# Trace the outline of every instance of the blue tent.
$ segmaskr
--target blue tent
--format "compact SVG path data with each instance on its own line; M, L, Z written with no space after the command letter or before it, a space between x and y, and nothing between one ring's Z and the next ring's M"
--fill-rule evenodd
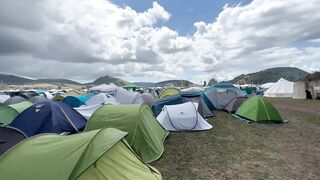
M231 100L237 97L246 97L246 93L244 92L240 89L234 86L233 84L229 83L218 83L212 86L211 86L203 91L204 95L204 100L208 106L210 110L219 109L224 109Z
M20 114L10 125L11 126L16 128L20 130L25 133L29 137L37 134L46 133L62 133L66 132L71 133L75 133L81 130L83 130L87 122L85 118L75 110L67 105L60 102L53 102L45 102L36 104L30 107Z
M93 93L91 93L84 95L72 96L68 96L65 98L64 98L63 102L68 105L72 107L78 107L82 105L86 105L85 104L90 98L91 97L96 94Z
M166 105L174 105L183 103L182 99L180 94L175 95L169 96L168 96L161 99L155 101L153 108L153 113L154 111L155 116L158 116L162 110L162 108Z

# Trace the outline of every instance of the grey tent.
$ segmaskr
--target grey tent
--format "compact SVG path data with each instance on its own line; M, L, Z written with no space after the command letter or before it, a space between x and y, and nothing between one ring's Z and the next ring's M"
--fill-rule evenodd
M12 127L6 126L8 127L0 127L0 156L3 154L12 147L21 141L25 139L26 139L26 135L22 132L17 129L16 129Z
M236 97L234 98L229 102L224 110L225 110L230 113L232 113L236 112L236 110L240 107L242 103L248 99L247 97Z
M5 105L7 105L19 103L27 100L28 99L21 96L14 96L10 98L3 103Z
M31 98L30 101L32 101L34 104L46 102L49 102L50 100L44 96L35 96Z
M204 101L203 97L203 93L200 91L183 91L182 90L181 95L182 102L190 102L197 103L198 105L198 111L201 116L205 118L211 117L214 116L213 112L209 109L207 105Z
M204 98L204 99L208 106L210 110L219 109L223 110L232 99L236 97L246 97L246 93L241 90L230 83L218 83L208 88L203 91L205 95Z

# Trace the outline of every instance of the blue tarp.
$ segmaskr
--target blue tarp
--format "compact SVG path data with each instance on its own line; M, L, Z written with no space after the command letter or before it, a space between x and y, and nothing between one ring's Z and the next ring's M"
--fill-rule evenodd
M68 96L65 98L64 98L63 102L68 105L72 107L78 107L82 105L86 105L85 104L90 98L91 97L96 94L93 93L91 93L84 95L72 96Z
M75 133L79 131L84 129L87 121L84 117L75 110L67 105L60 102L42 102L44 103L39 103L32 106L27 109L18 116L10 125L11 126L16 128L20 130L25 133L29 137L37 134L46 133L65 133L63 132Z
M166 105L174 105L183 103L181 97L181 95L177 95L179 94L175 95L169 96L159 100L156 100L154 104L153 109L155 116L158 116L162 110L162 108Z

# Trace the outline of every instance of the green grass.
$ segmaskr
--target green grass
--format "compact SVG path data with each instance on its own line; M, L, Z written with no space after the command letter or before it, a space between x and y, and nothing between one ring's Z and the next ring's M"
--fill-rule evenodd
M204 179L320 179L320 124L310 122L310 118L317 116L320 110L320 101L283 99L269 99L279 110L283 118L289 120L289 123L281 124L262 124L252 123L250 124L238 121L228 114L222 111L216 111L216 117L209 119L209 122L214 125L213 129L201 132L191 132L171 133L165 142L165 151L162 158L152 164L155 167L161 172L164 180L170 180L181 179L185 180Z

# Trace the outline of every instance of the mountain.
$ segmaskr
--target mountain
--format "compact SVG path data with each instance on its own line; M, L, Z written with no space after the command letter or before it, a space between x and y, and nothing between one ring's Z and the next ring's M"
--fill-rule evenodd
M154 87L154 84L156 83L150 82L135 82L132 84L135 84L140 87L145 88L150 87Z
M81 83L74 81L66 79L36 79L38 80L34 80L33 83L41 83L56 84L68 84L81 85Z
M18 85L32 82L34 80L30 79L17 76L4 74L0 74L0 82L5 84L14 85Z
M244 74L240 75L229 81L227 81L236 84L245 84L250 83L248 77L250 77L252 83L255 84L262 84L270 82L274 82L278 81L281 77L289 81L294 81L309 74L309 73L298 68L292 67L278 67L276 68L272 68L263 70L258 72L252 73L246 75Z
M180 86L180 88L182 84L183 87L187 87L197 85L187 80L167 80L165 81L158 82L154 84L154 87L159 87L172 86L170 85L176 86Z
M122 86L126 84L127 82L128 84L128 82L119 78L116 78L111 76L105 75L107 76L100 77L91 83L89 84L97 85L104 84L108 84L113 83L118 86Z
M55 84L65 84L82 85L79 83L71 80L65 79L40 79L32 80L34 79L25 78L13 75L1 74L0 75L0 82L5 84L14 85L32 84L42 83Z

